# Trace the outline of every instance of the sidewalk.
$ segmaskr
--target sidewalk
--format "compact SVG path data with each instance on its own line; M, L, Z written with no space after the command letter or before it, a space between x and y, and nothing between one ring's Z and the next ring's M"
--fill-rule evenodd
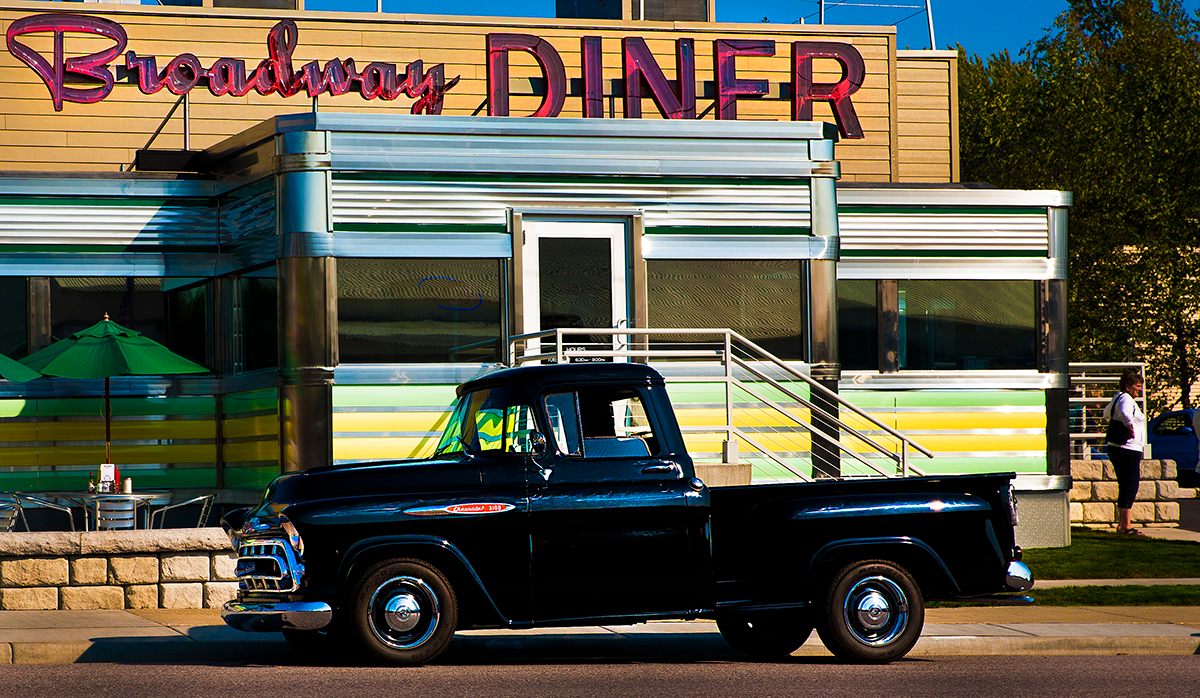
M79 662L292 664L298 661L277 633L241 633L223 625L216 610L101 610L93 611L0 611L0 664L58 664ZM929 609L924 632L911 656L1060 655L1188 655L1200 653L1200 607L1005 607ZM520 653L525 643L534 655L552 643L559 656L578 641L580 656L595 656L598 639L600 647L649 640L651 635L704 637L710 648L720 640L714 623L706 621L659 622L637 625L515 631L470 631L459 633L458 643L477 648L476 656L486 656L490 645L504 644L501 661ZM796 653L800 656L829 656L815 635Z

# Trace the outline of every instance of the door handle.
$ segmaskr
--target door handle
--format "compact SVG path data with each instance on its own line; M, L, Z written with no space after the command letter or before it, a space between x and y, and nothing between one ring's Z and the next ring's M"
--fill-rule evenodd
M643 467L641 471L644 474L664 474L677 472L677 466L673 464L656 464Z

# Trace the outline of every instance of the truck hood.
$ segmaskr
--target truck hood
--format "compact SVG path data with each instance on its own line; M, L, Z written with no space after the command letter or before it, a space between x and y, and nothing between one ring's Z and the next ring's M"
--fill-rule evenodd
M478 461L468 458L452 457L446 458L367 462L321 467L304 472L284 475L278 478L268 487L263 504L276 511L287 505L338 498L436 491L478 487L481 483L481 471Z

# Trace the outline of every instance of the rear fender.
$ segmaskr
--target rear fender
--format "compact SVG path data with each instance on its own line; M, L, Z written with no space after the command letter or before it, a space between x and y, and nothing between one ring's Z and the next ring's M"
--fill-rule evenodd
M825 580L834 574L844 565L860 560L888 560L901 565L911 573L925 592L945 590L952 595L960 593L959 584L941 556L930 546L922 540L905 536L844 539L830 542L817 550L810 563L810 579Z
M349 590L355 579L376 563L398 558L414 558L429 562L447 575L460 598L471 605L465 609L483 615L472 619L475 623L489 625L495 623L508 626L511 622L500 610L478 574L465 555L448 540L435 536L413 535L399 535L373 538L357 542L348 549L339 566L337 577L339 589Z

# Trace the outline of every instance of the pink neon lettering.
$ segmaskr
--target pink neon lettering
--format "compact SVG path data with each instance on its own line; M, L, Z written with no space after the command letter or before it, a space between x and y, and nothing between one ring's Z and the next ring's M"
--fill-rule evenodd
M835 122L843 138L864 138L864 133L851 100L850 96L861 88L865 78L865 63L860 53L852 45L832 42L793 42L792 47L793 73L793 101L792 120L813 120L813 101L825 101L831 105ZM815 57L836 60L843 72L841 79L833 83L814 83L812 61Z
M583 95L582 115L586 118L600 118L604 117L603 100L602 39L598 36L586 36L581 38L581 52Z
M248 74L244 60L220 57L207 69L193 53L183 53L175 57L159 72L156 57L125 52L125 69L134 77L141 92L151 95L165 89L179 96L204 83L213 95L242 96L253 90L265 96L277 91L284 98L304 92L313 97L325 92L344 95L356 86L365 99L393 100L403 94L415 99L413 113L440 114L444 94L459 81L459 76L447 81L442 64L425 71L420 60L407 65L403 82L399 78L396 64L371 61L359 73L352 58L330 60L322 67L314 60L295 70L292 57L298 42L298 28L293 20L281 20L267 33L267 58L260 61L254 71ZM15 20L6 30L7 49L37 73L48 87L56 110L61 111L64 102L95 103L110 95L115 80L110 68L111 62L125 51L128 35L117 22L96 17L67 14L43 14ZM81 56L66 57L64 43L67 34L83 34L105 37L113 43L106 49ZM17 39L23 34L52 32L55 50L51 61ZM78 76L103 83L97 86L67 87L66 75Z
M487 68L488 114L492 116L508 116L510 89L508 51L521 50L532 54L539 65L546 83L546 92L539 106L531 116L538 117L554 117L560 113L566 97L566 74L560 55L550 44L543 39L525 34L488 34L486 38L488 64Z
M99 102L111 92L114 82L113 73L107 68L112 60L123 52L127 42L127 36L120 24L102 18L67 14L45 14L22 18L11 22L6 33L6 46L11 53L35 71L48 88L56 111L61 111L65 102L89 104ZM81 56L66 58L64 44L67 33L99 35L114 42L106 49ZM54 41L53 63L33 49L17 40L22 34L52 32ZM104 84L92 87L69 87L64 84L67 74L98 80Z
M641 105L643 84L649 88L650 95L663 118L678 119L695 119L695 53L692 39L680 39L676 41L676 69L678 96L674 91L644 40L639 37L627 37L623 41L625 95L625 114L627 118L640 118L642 113Z
M748 96L760 97L767 94L769 86L767 80L748 80L736 78L735 56L774 56L774 40L715 40L714 45L714 57L716 78L717 106L717 118L723 120L737 120L737 97Z

